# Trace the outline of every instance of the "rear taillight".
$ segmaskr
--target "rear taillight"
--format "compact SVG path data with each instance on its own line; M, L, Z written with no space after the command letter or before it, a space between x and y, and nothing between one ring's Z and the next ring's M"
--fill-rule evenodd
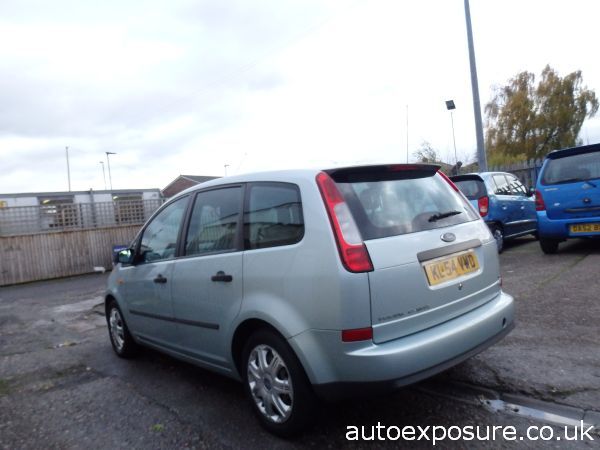
M354 273L373 271L373 266L369 254L348 206L331 177L322 171L317 175L316 180L325 204L330 221L336 240L342 263L347 270Z
M366 328L345 330L342 330L342 342L355 342L359 341L372 340L373 336L373 331L371 327Z
M485 217L488 213L489 209L489 197L485 196L478 199L478 209L481 217Z
M536 211L545 211L546 207L542 196L539 190L535 190L535 201Z

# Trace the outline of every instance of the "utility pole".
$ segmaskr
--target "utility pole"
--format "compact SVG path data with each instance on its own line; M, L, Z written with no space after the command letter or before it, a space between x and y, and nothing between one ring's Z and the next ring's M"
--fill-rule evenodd
M408 165L409 159L409 141L408 126L409 122L408 109L408 103L406 106L406 162Z
M488 170L487 159L484 145L483 130L479 94L477 73L471 22L469 0L464 0L467 33L469 54L470 64L471 80L473 96L473 104L475 120L477 145L477 152L479 168L480 173Z
M104 162L102 161L100 161L100 163L102 166L103 177L104 185L104 189L107 190L106 180L105 171Z
M68 178L68 191L71 192L71 183L70 170L69 157L68 146L65 147L66 155L67 168Z
M110 187L111 191L113 190L111 173L110 164L109 155L114 155L117 153L113 152L108 152L107 150L106 155L108 168Z

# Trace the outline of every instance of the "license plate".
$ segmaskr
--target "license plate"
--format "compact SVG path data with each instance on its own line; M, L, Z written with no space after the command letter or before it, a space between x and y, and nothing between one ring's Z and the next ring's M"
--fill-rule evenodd
M479 267L478 259L474 251L470 250L465 252L459 253L432 261L428 262L423 265L426 273L429 285L433 286L462 276L477 271Z
M574 224L570 225L570 229L571 233L583 233L600 232L600 224L598 223L584 223L582 224Z

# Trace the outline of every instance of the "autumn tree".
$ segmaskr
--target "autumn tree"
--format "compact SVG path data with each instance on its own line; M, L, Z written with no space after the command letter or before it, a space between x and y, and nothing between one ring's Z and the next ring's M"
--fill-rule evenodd
M417 160L418 162L427 163L438 164L442 162L440 157L437 151L433 148L429 142L423 141L421 145L417 151L413 155Z
M486 146L490 161L522 160L543 157L551 150L580 145L578 136L585 118L594 116L598 110L599 104L594 91L582 86L582 78L581 71L573 72L561 78L558 73L548 65L543 69L539 83L535 84L535 74L526 71L519 73L505 86L496 88L494 98L485 106L486 120Z

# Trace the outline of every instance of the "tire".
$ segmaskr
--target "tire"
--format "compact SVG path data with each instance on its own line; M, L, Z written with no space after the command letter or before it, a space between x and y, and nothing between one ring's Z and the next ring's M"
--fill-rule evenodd
M502 227L498 225L494 225L490 227L490 230L495 240L496 240L497 248L499 254L503 252L504 246L504 236Z
M281 437L291 437L298 434L309 426L314 416L317 402L310 383L298 359L289 345L278 335L266 329L260 329L250 336L243 350L241 370L246 392L254 410L262 426L270 432Z
M115 300L111 300L108 306L106 318L109 332L110 341L114 351L119 357L128 359L133 357L138 353L139 347L137 343L133 339L124 320L122 313Z
M545 254L556 254L558 250L558 246L560 241L556 239L552 239L542 238L540 236L539 240L540 246L542 250Z

